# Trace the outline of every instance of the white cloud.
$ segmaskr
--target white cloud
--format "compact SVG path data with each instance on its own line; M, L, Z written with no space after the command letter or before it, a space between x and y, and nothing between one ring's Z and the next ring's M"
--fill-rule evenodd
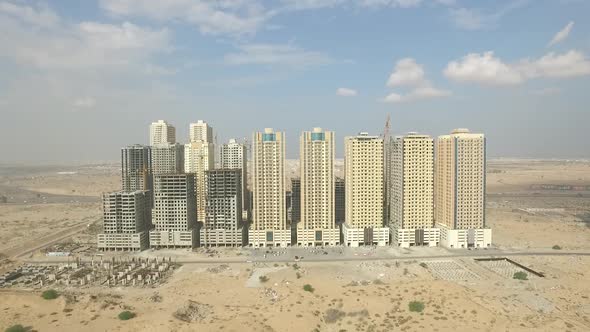
M561 89L554 87L550 87L546 88L533 90L530 92L534 95L541 96L546 96L555 95L561 93Z
M408 8L415 7L419 6L422 2L422 0L363 0L359 2L361 6L370 7L391 7Z
M36 7L27 6L23 6L7 2L0 2L0 14L8 15L21 21L28 24L41 27L53 27L59 23L59 18L53 11L46 7L40 5Z
M492 51L481 54L475 53L471 53L465 56L459 61L453 61L449 63L443 73L450 79L462 82L473 82L487 84L496 84L500 85L517 84L523 81L522 75L516 70L510 66L505 64L499 59L494 56Z
M336 95L346 97L358 96L358 92L356 90L348 88L338 88L336 91Z
M221 34L238 35L254 33L261 28L263 24L275 14L275 10L266 10L260 1L228 0L215 1L205 0L168 0L164 1L142 0L100 0L101 7L114 16L133 17L146 17L152 19L164 21L181 21L196 25L203 34Z
M322 53L305 50L290 44L243 44L238 46L240 52L227 54L224 57L224 63L231 65L244 65L248 64L269 65L286 65L298 67L326 64L332 62L331 58Z
M401 95L396 93L392 93L385 97L382 101L388 103L397 103L410 102L428 99L446 97L453 95L450 91L446 90L437 89L432 87L418 87L405 95Z
M458 28L469 30L476 30L493 27L497 26L501 19L515 10L525 6L529 3L529 0L516 0L508 2L508 4L494 11L485 11L475 8L449 8L449 14L451 19ZM448 2L448 5L450 6L454 3ZM443 3L448 1L443 1Z
M590 75L590 61L583 53L573 50L569 51L560 55L552 52L537 59L532 60L528 59L521 60L514 64L508 64L494 56L493 52L486 52L482 54L476 53L472 53L465 56L460 60L453 61L449 63L443 73L451 80L462 82L471 82L492 85L511 85L523 83L527 80L537 78L568 78L580 76Z
M140 27L131 23L127 22L118 25L93 22L82 22L77 24L63 22L57 15L46 8L35 9L31 7L21 6L10 4L12 9L9 13L0 10L0 29L3 34L3 41L0 45L0 55L11 59L15 62L22 65L30 65L44 69L69 69L84 70L90 67L99 67L124 65L126 69L143 66L153 55L171 50L169 33L166 29L156 30ZM43 23L43 29L39 29L32 25L31 21L37 21ZM15 17L14 13L26 13L27 20L22 20L20 15ZM51 17L51 19L34 20L34 17Z
M423 85L426 83L424 70L421 65L417 64L413 58L404 58L397 62L394 70L390 76L387 82L387 86L391 87L402 86L418 86Z
M432 83L426 78L423 66L419 64L412 58L404 58L397 62L394 69L387 82L387 87L397 88L401 87L410 88L409 92L404 95L394 92L393 92L381 100L390 103L394 103L409 102L427 99L446 97L450 96L452 93L447 90L438 89L432 86Z
M106 108L112 108L114 101L121 104L130 103L128 96L144 100L154 100L162 96L167 97L164 86L155 78L145 79L147 75L160 75L166 70L156 63L156 56L172 51L169 31L165 29L152 29L125 22L117 24L109 24L97 22L75 22L64 19L47 7L25 5L20 2L6 2L0 0L0 29L1 33L0 56L3 65L18 75L7 75L0 96L6 99L8 105L18 107L24 111L44 109L61 110L71 108L93 108L100 99L100 104Z
M74 106L78 108L92 108L96 106L96 101L94 98L90 97L85 97L77 99L74 102Z
M548 46L552 46L566 39L569 35L574 25L574 21L570 21L566 26L555 35L548 45Z

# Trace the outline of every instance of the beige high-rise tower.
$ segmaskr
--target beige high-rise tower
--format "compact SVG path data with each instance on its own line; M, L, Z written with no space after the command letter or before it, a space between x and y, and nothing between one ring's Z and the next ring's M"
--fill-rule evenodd
M334 245L339 243L339 233L335 225L334 156L335 152L334 133L330 131L324 131L320 128L315 128L311 131L302 132L300 140L301 208L301 221L298 225L297 234L297 243L303 245Z
M159 144L172 144L176 143L176 132L175 127L169 124L163 120L158 120L157 122L153 122L150 126L150 144L151 146Z
M284 166L285 160L285 138L283 132L275 132L272 128L267 128L262 132L253 133L253 222L249 232L249 243L254 246L286 246L291 243L290 232L287 228L286 219L285 174Z
M207 123L199 119L197 123L191 123L189 129L189 134L190 142L199 141L204 141L209 143L213 143L213 130Z
M185 173L191 173L195 175L196 186L197 214L197 220L200 222L205 222L206 213L205 209L207 197L206 196L206 183L205 172L214 168L214 148L213 143L209 143L201 140L198 140L184 145L184 169Z
M485 223L485 183L486 161L486 142L483 134L470 133L468 129L456 129L449 135L439 136L436 143L435 192L435 220L441 229L441 244L451 248L478 247L487 247L491 245L492 233Z
M405 136L399 136L392 139L388 145L389 153L388 178L388 186L389 224L393 242L399 246L406 247L417 245L423 245L436 246L439 241L439 230L434 227L434 141L430 136L410 133Z
M344 240L346 245L350 246L367 245L385 245L389 243L389 228L384 227L383 201L384 193L384 154L383 139L377 136L370 136L366 133L360 133L359 135L345 138L345 222L343 226Z

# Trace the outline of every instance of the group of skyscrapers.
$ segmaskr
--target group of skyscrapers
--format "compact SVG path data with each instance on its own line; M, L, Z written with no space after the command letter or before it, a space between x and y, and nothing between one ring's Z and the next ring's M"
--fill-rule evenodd
M268 128L253 134L251 145L251 174L247 173L250 142L238 142L233 139L219 147L219 163L215 163L215 142L212 128L203 121L190 124L190 142L183 145L176 142L175 128L162 119L150 125L150 146L132 145L121 149L122 177L122 191L103 194L104 232L98 235L99 249L142 250L151 247L245 246L261 247L272 246L385 245L408 246L486 247L491 244L491 231L485 223L485 139L483 134L474 134L462 128L435 140L429 136L413 133L392 138L363 134L345 138L344 179L335 176L335 133L317 128L301 133L300 141L299 177L292 180L287 191L285 133Z

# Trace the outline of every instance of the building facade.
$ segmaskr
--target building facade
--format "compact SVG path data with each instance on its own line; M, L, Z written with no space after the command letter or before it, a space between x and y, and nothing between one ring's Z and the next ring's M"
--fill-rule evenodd
M205 223L200 231L200 242L202 246L243 246L242 231L243 224L242 219L242 186L241 179L242 173L240 169L214 169L205 172L207 196L206 207L206 218Z
M238 143L235 139L230 139L228 143L220 146L220 165L222 169L241 169L242 191L242 197L243 219L248 221L249 217L250 203L248 188L247 156L247 152L246 145Z
M487 247L491 246L492 236L491 229L486 227L485 216L486 141L483 134L472 133L465 129L456 129L449 135L439 136L436 142L435 175L435 221L441 229L441 244L450 248Z
M313 130L303 132L300 137L300 169L301 179L300 202L301 220L297 228L297 244L302 245L334 245L339 243L339 232L335 225L334 172L335 145L333 132L325 131L320 128L314 128Z
M253 133L253 221L249 231L249 244L253 246L286 246L291 244L291 233L287 227L286 220L285 177L285 140L284 133L275 131L269 127L262 132Z
M196 247L198 244L195 187L195 178L193 174L160 174L154 176L154 206L152 212L152 222L155 227L149 234L150 246L155 247Z
M189 127L189 136L190 142L201 141L210 143L214 143L213 138L213 130L207 123L199 119L197 123L191 123Z
M389 245L389 228L384 227L383 201L384 195L384 154L383 139L377 136L370 136L366 133L360 133L359 135L345 138L345 222L342 229L345 244L349 246L370 245Z
M403 247L427 245L432 246L438 245L440 234L438 228L434 228L434 141L430 136L413 133L407 135L395 137L388 144L388 168L387 193L390 230L393 244Z
M150 126L150 145L152 146L158 144L172 144L176 143L176 132L175 127L169 124L163 120L158 120L157 122L153 122Z
M122 191L103 194L102 198L103 206L103 222L104 228L103 233L97 235L98 247L101 250L132 250L134 251L147 249L149 245L148 233L151 223L151 197L149 191L141 190L129 192Z
M126 192L133 192L139 190L152 190L152 182L151 147L137 144L125 147L121 149L122 181L122 190Z
M206 213L205 208L207 197L205 172L214 168L214 148L213 143L209 143L201 140L197 140L187 144L184 147L184 172L194 174L196 183L197 215L198 222L205 222Z
M176 174L184 172L184 147L180 144L176 143L174 144L158 144L151 147L152 165L152 172L154 175L161 174Z

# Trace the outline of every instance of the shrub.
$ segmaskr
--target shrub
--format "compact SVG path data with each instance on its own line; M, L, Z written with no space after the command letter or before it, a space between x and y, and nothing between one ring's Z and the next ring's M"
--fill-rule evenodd
M298 270L300 267L299 268L298 264L293 264L293 266L292 266L294 270Z
M561 246L557 245L554 245L552 248L552 249L557 250L561 250L562 249Z
M527 275L527 273L520 271L515 273L514 272L513 279L522 280L528 280Z
M124 311L120 313L119 312L118 318L121 320L129 320L135 317L136 315L135 313L128 311Z
M412 312L421 312L424 310L425 306L423 302L417 301L413 301L409 303L409 310Z
M303 289L308 292L314 292L315 289L309 284L307 284L303 286Z
M47 300L51 300L55 299L59 297L59 293L55 290L52 289L48 290L47 290L42 293L42 297Z
M297 272L296 275L297 279L300 279L302 277L301 273Z
M261 282L266 282L270 279L266 276L264 274L263 276L259 276L260 283Z
M427 269L428 268L426 263L425 262L421 262L419 265L424 268Z
M14 325L6 329L5 328L5 332L25 332L28 330L25 327L19 324L15 325Z

